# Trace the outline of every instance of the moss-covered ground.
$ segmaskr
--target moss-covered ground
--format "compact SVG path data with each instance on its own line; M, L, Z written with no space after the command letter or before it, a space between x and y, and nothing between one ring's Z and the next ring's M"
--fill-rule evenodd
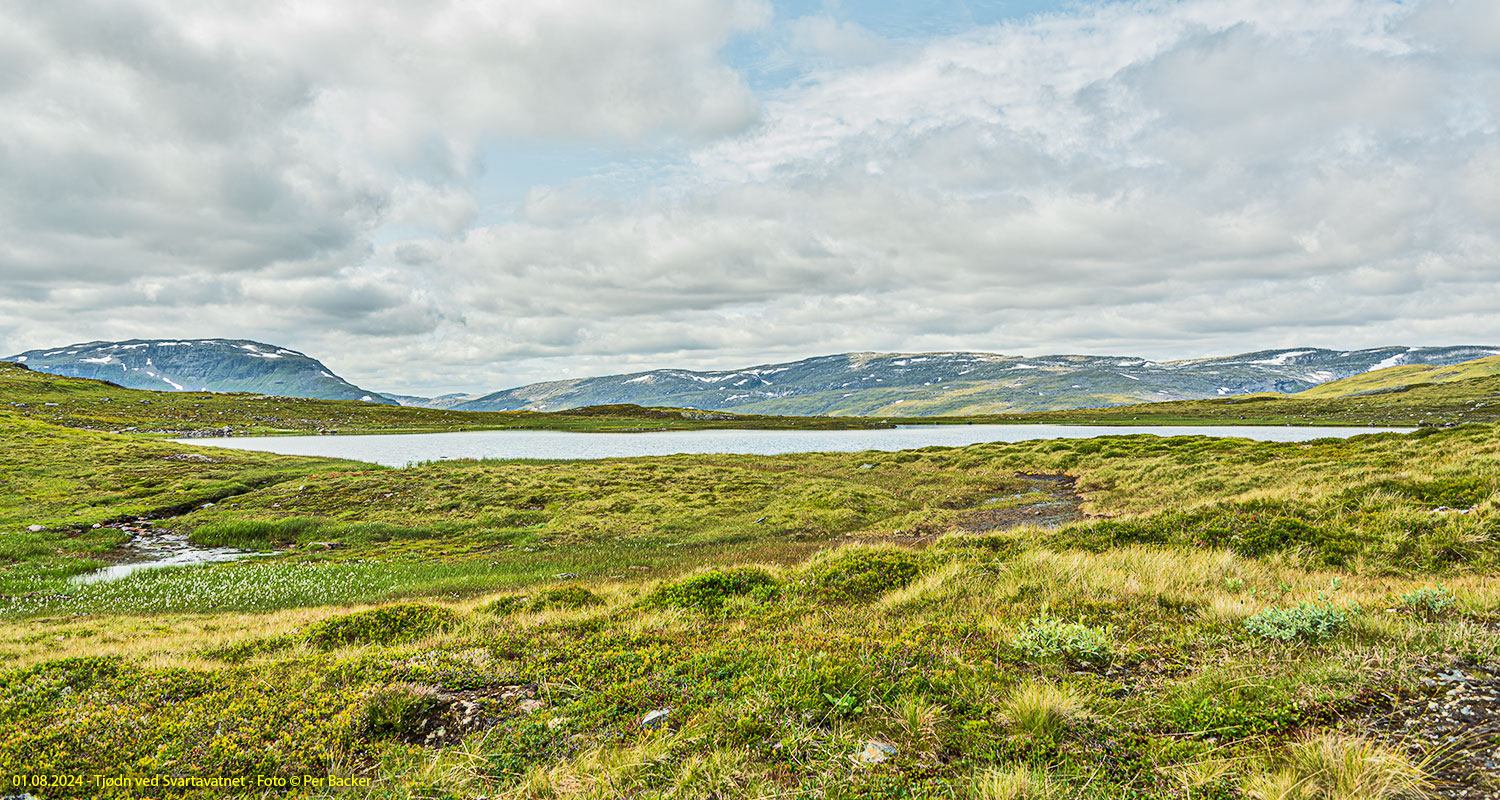
M1489 791L1485 769L1456 766L1456 750L1494 741L1431 742L1421 737L1436 675L1483 674L1499 655L1500 428L1490 424L1289 444L1206 438L1113 437L887 453L680 457L572 462L446 462L403 469L215 449L62 427L11 410L0 415L0 787L41 797L162 796L853 798L1374 798ZM126 533L101 523L148 515L201 544L264 550L272 555L212 566L142 571L116 582L80 584L68 580L118 554ZM1084 516L1050 529L1027 524L1025 512L1075 502ZM1416 715L1408 736L1370 722L1398 706Z

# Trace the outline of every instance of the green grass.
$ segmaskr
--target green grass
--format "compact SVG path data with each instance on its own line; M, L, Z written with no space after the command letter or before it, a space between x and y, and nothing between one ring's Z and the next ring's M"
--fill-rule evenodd
M1206 438L1108 437L884 453L680 457L544 463L449 461L405 469L211 449L212 462L166 458L199 451L157 440L68 429L5 412L0 536L6 568L0 608L0 783L42 774L310 779L300 787L260 786L244 793L372 798L545 797L820 797L835 798L1096 797L1122 800L1304 796L1419 796L1439 763L1374 735L1361 718L1390 696L1425 709L1424 679L1438 669L1498 664L1500 600L1500 428L1490 425L1287 444ZM274 555L206 567L139 572L121 581L76 586L64 578L96 563L124 534L92 522L151 510L179 513L162 523L205 544L270 550ZM1054 501L1027 473L1074 475L1090 516L1063 528L983 528L1014 504ZM222 788L85 786L31 790L40 796L223 796ZM643 728L645 714L668 709L664 724ZM885 760L860 762L873 744Z
M1405 392L1415 388L1435 384L1450 383L1500 375L1500 356L1493 356L1452 365L1442 366L1417 364L1392 367L1322 384L1297 394L1300 398L1332 398Z

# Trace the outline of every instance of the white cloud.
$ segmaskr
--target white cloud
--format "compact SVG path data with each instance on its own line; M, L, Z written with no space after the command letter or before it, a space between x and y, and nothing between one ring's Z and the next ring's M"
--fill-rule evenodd
M725 366L845 350L990 349L1024 353L1086 351L1168 357L1297 345L1355 346L1499 341L1500 227L1500 19L1492 2L1360 0L1137 0L1003 25L893 50L846 23L811 17L791 27L798 48L828 57L814 73L757 101L715 53L728 36L766 22L759 6L680 1L661 10L537 6L497 20L465 4L428 17L389 4L353 21L302 17L301 6L275 6L264 22L218 6L177 20L133 56L94 40L71 44L90 59L0 89L34 99L0 127L2 177L43 199L22 209L23 189L0 189L0 219L36 232L0 243L1 317L28 321L26 334L0 332L13 349L105 335L260 335L330 359L362 385L391 389L492 389L530 380L668 365ZM622 192L595 179L530 189L516 219L475 227L477 156L488 137L630 140L667 133L695 143L644 192ZM31 23L8 59L42 65L66 37ZM97 308L112 296L120 301L108 330L47 320L50 308ZM95 110L57 110L27 92L84 93ZM172 113L143 113L144 96ZM118 116L119 138L100 134Z
M675 0L643 6L585 0L527 0L499 5L464 2L192 2L136 0L128 2L6 4L3 13L5 118L0 121L0 214L12 231L0 253L4 278L43 281L69 277L108 282L193 269L236 273L295 263L325 273L360 261L368 234L379 225L408 225L455 233L475 215L471 186L485 140L548 137L582 140L633 140L662 135L701 137L737 130L755 119L756 103L741 80L716 54L729 35L761 23L767 10L752 0Z

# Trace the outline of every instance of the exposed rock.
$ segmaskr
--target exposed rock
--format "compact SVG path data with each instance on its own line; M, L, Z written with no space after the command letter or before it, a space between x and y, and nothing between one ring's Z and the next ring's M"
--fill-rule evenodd
M1420 693L1385 696L1359 713L1346 718L1361 735L1370 736L1406 751L1416 762L1431 759L1429 769L1435 777L1434 793L1438 797L1471 800L1500 800L1500 674L1483 667L1463 666L1435 671L1423 679Z
M681 411L680 416L685 419L699 421L726 421L735 419L735 415L722 413L713 413L698 411Z
M563 573L559 573L555 575L555 579L563 580L570 579L576 579L580 577L578 573L565 572Z
M27 527L28 532L40 532L46 530L45 526L38 524L34 524Z
M671 708L653 710L646 714L642 719L640 723L641 727L645 729L652 729L660 727L664 725L671 713Z
M537 690L535 684L526 684L452 692L430 687L435 701L416 727L400 737L409 743L433 747L445 747L457 744L469 733L490 729L518 713L531 714L545 707L547 703L535 698Z
M895 746L881 741L871 740L865 742L863 746L856 754L856 759L862 764L878 764L886 761L898 752Z
M162 457L165 460L183 462L206 463L217 463L217 460L205 455L192 453L182 453L180 454L174 454Z

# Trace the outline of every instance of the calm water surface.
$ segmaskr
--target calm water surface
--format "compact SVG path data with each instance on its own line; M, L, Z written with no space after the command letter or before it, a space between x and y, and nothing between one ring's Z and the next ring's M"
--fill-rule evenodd
M527 430L375 435L198 438L175 440L185 444L351 459L399 467L421 462L449 459L591 459L701 453L769 455L804 452L892 451L933 446L961 446L978 443L1133 435L1179 436L1198 435L1284 442L1388 432L1406 433L1412 429L1357 427L1191 426L954 425L922 425L880 430L803 431L715 430L620 433L583 433Z

